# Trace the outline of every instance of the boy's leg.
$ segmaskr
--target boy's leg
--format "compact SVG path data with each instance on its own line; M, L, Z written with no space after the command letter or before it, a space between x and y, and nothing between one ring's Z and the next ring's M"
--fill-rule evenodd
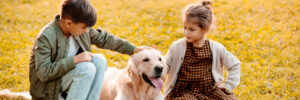
M67 92L70 87L73 80L72 78L74 77L74 73L75 69L74 69L70 71L63 76L62 77L61 87L63 92ZM62 93L60 93L59 98L58 100L64 100L64 97L62 97Z
M90 90L92 82L94 78L96 71L96 69L93 63L89 62L82 62L77 64L76 64L74 69L62 77L62 87L63 91L68 91L68 94L66 100L86 100Z
M96 72L91 88L89 93L88 96L87 100L99 100L100 94L102 87L102 86L104 79L104 75L105 71L107 68L107 62L105 57L103 56L105 55L99 54L93 54L92 61L92 62L95 66L96 68Z

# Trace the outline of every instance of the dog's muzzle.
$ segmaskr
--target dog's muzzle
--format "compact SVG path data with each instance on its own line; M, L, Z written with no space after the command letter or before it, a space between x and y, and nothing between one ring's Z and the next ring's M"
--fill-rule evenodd
M143 79L149 84L151 85L149 86L153 86L155 88L154 84L153 84L147 76L148 75L142 74Z

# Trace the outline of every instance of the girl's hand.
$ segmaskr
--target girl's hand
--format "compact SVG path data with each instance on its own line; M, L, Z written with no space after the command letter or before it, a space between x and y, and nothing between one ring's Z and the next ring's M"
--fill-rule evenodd
M216 83L215 86L216 87L220 89L225 93L229 95L234 93L230 92L232 91L229 91L223 83Z
M225 85L222 83L217 83L214 85L222 90L226 90L227 89Z

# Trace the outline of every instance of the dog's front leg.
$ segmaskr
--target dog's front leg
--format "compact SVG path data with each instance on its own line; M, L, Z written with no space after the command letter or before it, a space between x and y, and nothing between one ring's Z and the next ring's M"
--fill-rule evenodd
M163 93L160 93L156 96L155 100L164 100L164 98L162 94Z
M114 100L127 100L124 96L124 94L122 93L118 93L118 94L115 98Z
M134 100L134 99L130 97L132 96L126 96L124 93L120 92L119 92L115 99L116 100Z

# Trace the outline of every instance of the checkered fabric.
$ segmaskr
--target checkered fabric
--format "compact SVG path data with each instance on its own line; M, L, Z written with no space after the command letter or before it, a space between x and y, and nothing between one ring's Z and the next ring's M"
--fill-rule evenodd
M234 99L234 94L225 89L225 90L220 89L214 86L215 81L214 80L212 74L212 60L213 60L211 51L209 43L209 40L205 40L205 42L203 46L198 48L199 47L193 47L193 44L188 42L187 45L185 56L183 63L179 72L179 76L178 77L175 85L172 90L165 99L170 100L197 100L199 99L204 100L219 99L217 100L224 99Z

